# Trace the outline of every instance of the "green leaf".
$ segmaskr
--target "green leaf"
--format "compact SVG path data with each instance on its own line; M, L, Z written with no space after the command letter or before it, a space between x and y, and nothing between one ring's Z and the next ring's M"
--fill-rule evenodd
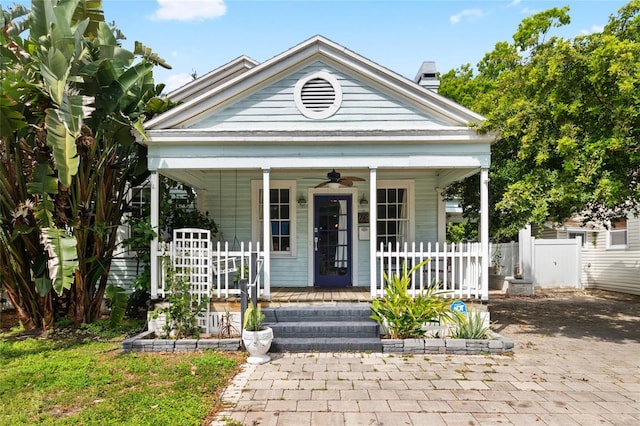
M160 57L149 48L139 41L135 41L134 48L134 54L140 55L145 59L153 64L158 65L166 69L173 69L164 59Z
M134 130L141 136L144 141L147 141L148 139L146 132L144 128L144 124L143 120L139 119L132 123L133 127Z
M105 21L104 13L102 9L102 0L81 0L78 4L74 11L72 22L77 22L88 18L89 22L84 34L90 38L94 38L97 36L99 24Z
M109 285L106 289L105 295L110 301L111 312L109 320L110 326L113 327L120 325L124 317L128 300L128 296L125 291L125 289L119 286Z
M71 134L65 124L60 118L58 110L50 109L46 113L47 139L47 143L53 150L55 163L55 167L58 172L58 177L61 183L68 188L71 184L72 178L77 172L79 165L79 158L77 155L77 151L75 142L76 136Z
M58 228L42 228L42 236L43 244L49 255L48 267L49 275L52 281L52 286L56 293L60 295L66 289L70 289L75 279L75 274L78 267L78 262L76 248L77 243L75 237L68 235L65 231Z
M52 287L52 282L49 278L45 277L36 277L35 280L36 289L41 297L44 297L51 291Z
M33 174L34 181L27 183L27 189L29 194L44 197L49 194L58 194L58 182L53 171L48 164L39 164Z
M69 65L68 60L60 50L52 48L41 59L41 63L40 70L46 87L54 103L59 106L62 104L68 77L71 69Z

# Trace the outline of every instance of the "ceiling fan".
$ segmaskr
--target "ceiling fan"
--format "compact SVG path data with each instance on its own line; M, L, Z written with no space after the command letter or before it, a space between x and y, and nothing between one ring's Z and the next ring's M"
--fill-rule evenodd
M340 173L333 169L331 172L327 173L327 181L321 183L315 186L315 188L319 188L324 187L331 184L345 186L349 187L353 186L353 183L359 181L364 181L364 179L358 177L352 176L346 176L342 177Z

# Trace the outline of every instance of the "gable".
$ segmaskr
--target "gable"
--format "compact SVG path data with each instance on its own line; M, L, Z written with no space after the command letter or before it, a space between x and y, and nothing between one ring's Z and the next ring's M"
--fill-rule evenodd
M418 129L436 129L458 124L449 122L442 117L419 108L354 76L336 68L323 61L316 61L240 99L228 106L204 116L199 117L198 121L190 123L185 127L191 129L207 129L224 131L243 130L289 130L293 128L303 130L355 130ZM326 118L319 119L307 118L295 102L296 84L306 76L320 72L332 76L340 87L342 100L335 113Z
M316 36L286 51L263 63L246 68L245 72L220 84L199 86L209 88L202 91L196 91L182 104L150 120L144 125L153 140L153 133L166 130L207 132L211 138L223 127L234 129L232 124L235 120L246 123L239 132L256 130L247 128L247 124L258 123L264 129L276 129L282 119L291 126L286 128L286 132L297 131L300 124L309 125L308 130L350 130L336 127L340 121L354 127L359 120L362 129L368 122L376 130L405 131L410 136L410 130L447 131L469 138L474 131L468 128L469 123L482 121L483 117L442 96L415 83L321 36ZM294 81L313 67L330 71L341 78L350 94L346 108L339 116L320 125L314 122L302 120L292 108L283 101L287 95L290 102ZM263 115L264 109L271 101L279 109L268 111L270 120L255 119L255 115Z

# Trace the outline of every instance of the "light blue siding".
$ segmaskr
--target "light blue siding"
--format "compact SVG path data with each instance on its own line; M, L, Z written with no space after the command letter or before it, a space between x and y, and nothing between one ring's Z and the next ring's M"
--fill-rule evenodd
M352 128L370 128L378 123L388 126L390 122L409 123L423 127L427 125L438 126L445 124L433 117L429 117L409 105L403 104L389 95L373 87L321 62L317 62L300 70L249 95L240 101L213 114L190 126L191 128L225 130L236 130L250 127L255 129L279 127L290 124L304 124L307 128L315 126L322 128L339 126L345 129ZM298 80L307 74L316 71L325 71L335 76L341 85L343 93L342 107L332 116L323 120L311 120L304 117L297 108L294 101L294 89Z
M252 230L252 209L257 209L257 205L252 205L251 194L251 180L262 180L261 171L213 171L205 173L205 178L207 189L203 207L218 224L219 232L217 239L229 242L231 248L235 245L239 248L239 242L247 242L251 240ZM300 194L307 196L308 189L321 182L322 172L300 170L281 173L273 172L270 177L271 181L284 180L296 180L296 193L292 195L296 220L296 257L271 257L271 286L304 287L308 285L310 237L308 220L310 207L309 200L307 206L298 206L297 199ZM434 171L378 171L378 180L410 179L415 182L415 199L412 203L414 210L416 243L423 242L435 242L437 238L437 194L434 188L437 176ZM359 240L356 232L353 243L357 245L357 255L356 264L358 279L353 285L369 286L369 240ZM353 208L359 209L358 199L364 194L370 200L368 181L356 184L358 192L354 200ZM368 171L348 173L368 180ZM238 242L234 244L236 237Z

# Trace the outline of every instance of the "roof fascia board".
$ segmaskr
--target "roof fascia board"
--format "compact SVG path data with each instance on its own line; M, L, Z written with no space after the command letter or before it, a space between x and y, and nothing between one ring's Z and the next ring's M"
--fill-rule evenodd
M147 140L141 142L146 145L153 145L179 143L189 143L189 145L243 143L261 143L269 142L283 144L306 142L319 143L341 143L345 142L378 143L400 142L413 143L467 142L476 144L483 143L492 144L495 139L491 134L479 134L466 128L462 129L422 131L415 134L410 134L406 132L391 132L387 131L375 132L337 132L333 133L325 131L311 132L226 132L214 133L204 130L179 129L157 130L147 131Z
M274 66L283 62L290 65L292 58L298 58L316 41L317 37L314 37L262 63L257 65L248 71L212 89L211 91L198 96L154 118L145 124L146 129L157 128L162 128L175 127L188 119L181 116L191 108L199 110L194 117L189 117L189 121L199 116L221 101L221 94L226 98L232 98L243 92L249 88L259 89L262 85L258 87L251 85L266 68L274 67L272 72L277 76L282 71L282 67ZM227 90L240 83L242 83L242 87L234 90ZM271 77L265 80L270 81Z
M485 121L484 117L433 91L425 88L406 78L364 57L343 48L338 51L320 47L319 51L329 58L333 59L333 65L347 72L355 71L361 76L365 77L368 82L372 83L379 89L386 91L392 89L404 98L412 100L415 106L424 109L426 104L428 110L441 114L445 118L456 121L461 124L465 125L469 123ZM344 64L350 65L345 68Z
M243 55L223 65L169 93L167 96L171 101L176 102L182 101L196 93L221 82L238 72L245 72L259 64L258 62L252 59L247 56Z

